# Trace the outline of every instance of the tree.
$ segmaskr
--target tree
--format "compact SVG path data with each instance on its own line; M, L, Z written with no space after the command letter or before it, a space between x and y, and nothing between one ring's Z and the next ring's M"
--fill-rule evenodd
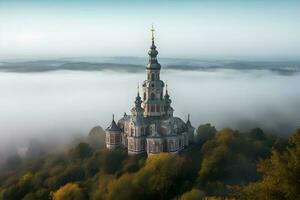
M201 145L205 143L207 141L213 138L215 135L217 131L216 128L209 123L206 124L202 125L201 124L198 128L196 132L196 142Z
M167 154L168 153L162 153L155 156L151 156L147 158L146 165L136 175L138 183L144 188L146 188L146 192L150 198L168 199L179 189L179 185L184 181L186 172L185 167L186 167L185 163L185 159L179 156Z
M263 177L260 181L252 183L242 188L238 192L238 198L243 199L253 199L268 200L266 199L282 200L280 199L289 200L300 199L300 181L299 183L300 177L300 128L294 135L289 138L288 146L285 151L281 153L274 149L270 158L265 160L260 161L257 166L257 170L261 173Z
M99 163L101 171L105 172L103 173L107 173L111 174L114 173L122 168L122 164L123 160L127 157L127 153L121 150L113 150L115 151L108 150L105 150L101 151Z
M196 188L193 188L193 189L185 193L181 196L180 200L202 200L206 197L205 196L204 192Z
M68 183L60 188L55 192L53 194L53 200L83 200L87 199L81 188L80 188L78 184L74 183Z
M259 135L259 137L254 137L226 128L218 132L213 139L210 140L203 144L201 150L202 160L201 167L198 174L198 184L205 189L206 193L210 195L227 195L229 192L226 185L233 185L251 181L256 181L260 177L256 170L256 162L260 159L265 159L270 155L270 151L273 140L268 140L267 136L260 137L262 133L260 129L255 130L255 136Z
M27 194L32 190L32 181L33 177L32 173L28 172L29 173L26 173L22 176L19 179L17 183L18 184L12 185L5 190L3 192L2 197L4 200L8 199L21 200Z
M89 144L85 143L81 143L83 142L79 143L71 152L71 155L74 160L80 159L84 159L90 157L93 153L93 151Z
M7 157L4 168L10 170L11 170L15 169L21 165L22 161L21 157L17 154L13 154L15 155L12 155L8 157Z
M265 135L262 129L258 128L255 128L250 131L250 136L254 139L258 140L262 140L265 139Z
M165 153L161 153L161 154L153 156L148 157L145 166L135 173L131 174L125 174L118 179L112 181L108 188L108 195L109 199L170 199L175 196L178 191L181 184L185 181L186 177L186 173L188 173L187 166L184 158L180 156L176 155L172 155ZM123 191L124 197L122 194Z
M135 178L133 176L128 174L125 174L118 179L114 180L109 184L108 189L109 187L109 192L107 198L107 199L112 200L116 199L121 200L141 199L144 199L142 193L143 189L138 185L136 181L132 180Z

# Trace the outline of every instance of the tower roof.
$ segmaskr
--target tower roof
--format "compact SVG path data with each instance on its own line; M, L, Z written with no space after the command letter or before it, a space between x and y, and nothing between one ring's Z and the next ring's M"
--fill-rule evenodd
M139 86L138 84L137 90L137 94L135 102L135 106L137 107L141 107L141 102L142 104L141 98L139 92Z
M188 114L188 119L186 123L187 126L191 126L190 118L190 114Z
M170 96L168 92L168 85L166 80L166 90L164 98L165 98L166 105L170 105L172 101L171 102Z
M121 130L117 125L114 119L114 113L113 116L112 121L110 125L107 129L109 131L120 131Z

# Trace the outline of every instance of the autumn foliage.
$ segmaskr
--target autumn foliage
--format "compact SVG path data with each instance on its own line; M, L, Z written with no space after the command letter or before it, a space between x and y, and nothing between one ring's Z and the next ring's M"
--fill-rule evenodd
M14 163L15 158L11 159L0 171L0 200L62 200L81 200L90 199L94 200L161 199L175 199L188 200L209 198L214 199L220 198L235 199L300 199L299 193L300 189L300 132L293 134L288 140L269 134L258 128L253 129L248 132L241 132L227 128L217 131L215 127L209 124L203 124L197 130L195 143L179 154L170 154L164 153L153 156L142 155L128 156L126 151L122 149L112 151L82 142L63 153L51 155L45 155L29 159L24 159Z

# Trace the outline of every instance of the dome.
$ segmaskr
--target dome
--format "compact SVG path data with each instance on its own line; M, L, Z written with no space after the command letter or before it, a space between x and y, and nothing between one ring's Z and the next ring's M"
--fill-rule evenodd
M148 51L148 55L152 57L156 57L158 55L158 51L155 49L151 49Z
M158 63L148 63L146 67L148 69L161 69L161 65Z

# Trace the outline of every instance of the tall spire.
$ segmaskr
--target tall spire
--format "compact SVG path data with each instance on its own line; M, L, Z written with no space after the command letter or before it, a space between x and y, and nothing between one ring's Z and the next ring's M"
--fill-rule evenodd
M146 68L149 69L159 70L161 69L161 65L160 65L157 60L158 50L157 52L156 47L154 43L154 34L155 28L154 30L153 24L150 30L151 32L151 37L152 43L150 47L150 50L148 52L149 58L149 62Z
M169 97L168 90L168 84L166 79L166 97L168 95Z
M187 126L191 127L190 116L190 114L188 114L188 118L186 124Z

